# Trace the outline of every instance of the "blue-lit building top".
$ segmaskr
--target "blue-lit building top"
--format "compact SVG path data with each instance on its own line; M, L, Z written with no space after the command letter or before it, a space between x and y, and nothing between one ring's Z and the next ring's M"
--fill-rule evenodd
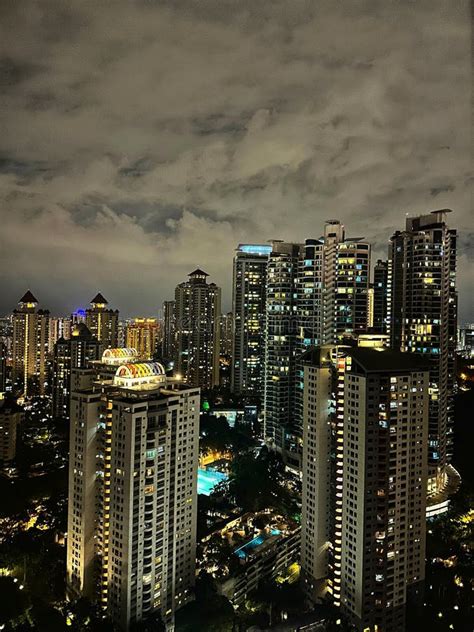
M238 248L238 252L255 255L264 256L269 256L272 251L272 246L267 244L239 244Z

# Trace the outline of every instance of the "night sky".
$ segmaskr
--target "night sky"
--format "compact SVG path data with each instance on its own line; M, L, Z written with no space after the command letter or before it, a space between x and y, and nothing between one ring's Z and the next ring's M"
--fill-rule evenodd
M202 267L223 289L223 308L230 309L232 253L239 242L320 237L325 218L341 218L349 235L371 239L375 257L385 255L387 240L394 229L403 228L406 214L447 207L455 211L449 219L460 231L459 280L461 321L474 317L473 278L472 168L470 154L471 43L469 1L456 0L281 0L71 1L1 0L0 17L0 315L10 311L28 287L56 315L87 304L99 289L124 316L153 314L193 268Z

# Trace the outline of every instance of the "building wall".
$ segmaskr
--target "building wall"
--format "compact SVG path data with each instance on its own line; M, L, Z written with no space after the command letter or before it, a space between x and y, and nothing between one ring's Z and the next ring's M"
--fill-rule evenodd
M233 303L234 325L232 359L233 367L231 379L231 385L232 391L237 393L246 392L254 393L263 399L264 389L265 332L266 288L267 262L271 246L256 246L240 245L234 258L233 273Z

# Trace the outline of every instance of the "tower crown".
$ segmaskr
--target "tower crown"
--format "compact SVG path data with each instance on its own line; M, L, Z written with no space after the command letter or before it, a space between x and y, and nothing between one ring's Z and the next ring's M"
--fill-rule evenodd
M107 299L99 292L91 301L91 305L95 307L105 307L108 303Z
M206 283L206 279L209 275L201 269L197 269L188 275L192 283L193 282L201 282Z
M38 304L38 301L29 289L27 291L20 300L18 304L23 304L29 306L34 306Z

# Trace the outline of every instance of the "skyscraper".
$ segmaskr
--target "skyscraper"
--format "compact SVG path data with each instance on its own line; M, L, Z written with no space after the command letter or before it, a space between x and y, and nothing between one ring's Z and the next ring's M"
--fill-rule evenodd
M175 293L176 360L176 367L177 371L189 385L211 388L219 383L220 334L219 330L221 309L221 290L213 283L207 284L208 274L199 269L197 269L189 275L189 280L177 286Z
M400 632L405 629L405 611L409 593L420 598L424 579L425 555L428 407L428 371L424 359L410 354L374 349L324 346L307 352L305 360L302 537L302 564L305 586L312 598L328 598L341 609L358 631Z
M54 348L53 363L52 397L53 415L56 419L69 419L69 411L71 387L71 377L73 370L87 368L91 361L99 360L102 352L102 345L91 333L84 323L80 323L73 326L70 339L60 337L57 341Z
M299 359L306 349L325 342L333 344L343 339L346 334L359 335L367 330L370 259L370 245L359 238L346 238L344 226L337 220L327 220L325 227L324 236L319 239L306 239L304 244L286 244L282 242L273 242L273 250L269 258L267 270L265 400L265 435L282 454L286 463L301 469L301 457L303 368Z
M230 357L232 355L233 327L233 312L227 312L226 314L222 314L220 318L220 351L221 355L225 355Z
M170 360L175 358L176 350L176 342L175 337L176 333L175 320L175 301L165 301L163 304L163 326L162 349L162 357L166 360Z
M12 376L14 387L22 388L25 395L30 395L38 392L42 394L45 390L47 376L46 369L46 362L48 350L49 334L49 310L37 309L38 302L29 289L20 300L17 309L13 311Z
M69 487L67 562L67 583L70 597L84 595L99 603L123 632L153 612L159 612L164 622L171 628L175 611L192 599L195 577L199 416L199 389L187 387L180 381L166 378L163 367L158 362L137 362L115 366L115 374L92 383L87 370L81 385L81 370L77 371L78 391L72 392ZM110 356L112 370L115 358L114 354ZM104 363L110 359L105 351Z
M373 323L372 328L374 332L382 334L386 333L388 329L388 311L389 289L389 262L384 260L379 259L374 267L373 302Z
M288 464L298 467L301 442L301 433L294 416L295 402L295 380L296 370L295 337L295 313L296 295L295 286L301 249L301 244L274 241L267 267L266 302L265 359L265 379L264 404L265 436L282 455Z
M324 272L323 279L324 313L323 340L325 344L332 344L341 340L344 334L349 333L359 334L366 331L368 323L368 298L370 267L370 245L361 238L351 238L345 236L345 227L337 220L328 220L325 225L324 246Z
M71 318L63 317L51 317L50 320L49 332L48 351L51 355L53 353L56 342L61 338L65 339L69 339L71 336L72 323Z
M106 348L118 348L118 329L119 311L107 308L108 302L100 292L91 300L91 307L86 310L86 314L85 323L92 334Z
M153 358L156 353L161 329L160 324L155 318L135 318L132 322L127 325L126 336L126 347L131 348L135 348L138 352L141 358L148 360Z
M255 394L263 398L264 388L265 334L266 279L268 258L272 250L272 245L252 244L240 244L235 252L233 267L233 303L234 325L232 360L231 388L234 393L249 392Z
M6 388L6 375L7 357L7 353L6 346L0 338L0 393L4 392Z
M24 415L23 408L17 404L16 399L10 394L0 393L0 465L3 467L10 467L16 455L16 451L18 427L24 419Z
M452 453L454 368L457 320L456 267L456 231L449 228L446 221L449 210L438 210L426 215L407 218L405 231L397 231L391 238L390 249L391 271L390 320L391 344L393 348L412 353L423 354L430 362L430 402L428 450L429 470L428 493L434 496L446 487L451 469L449 465Z

